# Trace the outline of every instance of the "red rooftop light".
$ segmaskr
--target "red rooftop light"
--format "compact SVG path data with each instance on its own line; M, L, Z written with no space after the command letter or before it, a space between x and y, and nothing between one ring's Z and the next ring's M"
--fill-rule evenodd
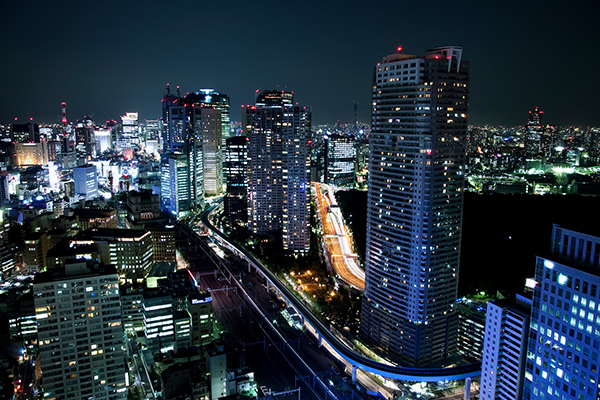
M400 45L397 49L398 52L401 52L402 51L402 47Z

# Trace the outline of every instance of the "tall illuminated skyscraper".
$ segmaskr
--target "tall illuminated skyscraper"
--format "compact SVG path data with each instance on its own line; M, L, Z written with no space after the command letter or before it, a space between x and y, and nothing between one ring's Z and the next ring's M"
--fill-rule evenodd
M310 209L308 176L309 163L307 143L309 137L311 122L311 112L309 107L294 105L292 92L274 91L262 91L257 97L255 106L244 107L242 115L248 140L248 176L247 180L248 190L248 228L254 234L265 234L281 231L284 249L297 253L306 253L310 246Z
M423 366L445 360L456 351L457 322L455 311L457 292L461 233L468 103L469 65L462 58L462 48L450 46L432 49L423 57L399 53L387 55L375 68L373 87L372 131L370 137L369 183L367 219L366 286L361 319L361 336L368 342L377 347L394 361L415 366Z
M203 206L205 196L217 196L223 193L222 148L222 129L229 129L229 96L205 88L199 92L189 93L182 97L177 87L177 94L172 94L168 85L162 103L163 115L162 119L163 133L163 141L161 159L161 170L163 174L161 189L161 206L163 210L181 217L188 214L192 209ZM173 183L168 185L167 174L172 183L176 176L177 188L173 188ZM188 171L183 171L178 166L184 166Z

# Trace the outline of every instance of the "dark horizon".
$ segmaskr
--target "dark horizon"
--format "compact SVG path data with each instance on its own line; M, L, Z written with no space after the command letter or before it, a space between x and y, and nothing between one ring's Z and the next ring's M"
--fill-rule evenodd
M0 78L4 92L0 109L0 123L25 122L52 123L60 121L60 103L66 101L69 122L90 114L98 124L131 112L139 112L141 121L160 117L160 102L166 84L179 85L183 93L212 88L231 97L231 121L240 121L240 105L253 103L256 89L285 89L295 91L295 102L312 107L314 124L353 121L353 102L358 102L358 120L370 123L371 79L374 65L400 45L407 54L424 55L429 48L446 45L462 45L464 59L471 63L470 125L484 124L514 126L526 123L529 110L537 106L546 112L544 122L567 126L600 126L600 114L596 110L596 95L600 90L600 82L596 70L600 63L600 55L589 48L598 38L593 18L600 7L596 4L551 2L506 2L501 4L480 2L412 4L350 1L342 4L331 2L282 3L270 1L259 3L232 1L225 4L185 2L172 5L152 0L111 4L69 1L59 3L35 1L27 3L11 2L6 4L0 29L5 40L3 71Z

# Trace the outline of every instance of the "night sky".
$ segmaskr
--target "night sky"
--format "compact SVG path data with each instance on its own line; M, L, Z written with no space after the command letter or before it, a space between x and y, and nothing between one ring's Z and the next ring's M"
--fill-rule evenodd
M401 44L404 53L422 55L430 48L442 45L462 45L464 58L471 63L470 123L517 125L527 121L527 111L538 105L545 111L545 122L566 125L600 125L600 54L599 1L554 1L246 1L75 1L5 1L0 12L1 64L0 70L1 96L0 123L11 123L16 116L23 122L32 116L36 122L59 122L61 101L67 101L69 121L90 114L98 122L138 110L141 120L159 117L164 84L179 85L183 93L209 87L230 95L232 120L240 120L240 105L253 103L256 89L286 88L295 92L296 102L313 107L313 124L353 120L353 100L359 103L359 120L369 123L372 67Z

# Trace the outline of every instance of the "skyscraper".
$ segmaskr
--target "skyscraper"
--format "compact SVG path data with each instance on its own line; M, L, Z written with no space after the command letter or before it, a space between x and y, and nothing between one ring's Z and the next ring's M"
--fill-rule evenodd
M466 135L467 127L469 71L468 62L463 61L461 47L437 47L421 57L399 53L387 55L375 68L373 87L372 131L370 139L369 182L367 224L366 283L361 320L361 334L364 339L380 349L394 361L415 366L422 366L442 361L456 352L457 323L455 314L461 235Z
M247 151L248 145L246 136L235 136L226 139L226 160L224 165L224 169L226 180L226 195L224 199L224 215L232 220L247 221L247 178Z
M36 274L33 287L34 299L38 329L39 355L43 380L44 397L48 399L86 399L91 398L113 400L126 398L125 369L118 276L113 267L103 267L89 262L77 260L62 267L57 267L46 272Z
M488 303L485 325L485 337L482 361L482 369L480 389L480 400L486 400L502 399L509 400L522 398L524 382L525 358L529 329L531 306L531 301L518 294L516 299L503 299Z
M534 293L526 365L524 399L596 399L600 398L600 247L600 238L565 229L555 225L553 229L551 251L548 257L537 257L536 264Z
M281 231L284 249L298 253L306 253L310 248L310 220L308 172L309 164L307 143L311 125L311 112L309 107L293 105L293 93L275 90L261 92L257 97L255 106L244 107L242 113L248 141L248 228L254 234L265 234Z
M163 151L161 157L161 170L167 170L170 165L179 164L184 165L187 169L184 174L178 176L178 191L170 190L161 186L161 193L163 210L182 216L194 208L203 206L205 196L221 195L223 190L222 153L222 130L224 126L229 126L229 96L207 89L181 97L178 88L177 95L173 95L168 86L162 102L163 112ZM183 190L187 192L185 196L187 204L178 200L181 207L174 208L167 205L176 203L173 197ZM175 170L171 169L170 178L175 177ZM187 182L180 181L179 176L186 177ZM182 158L186 159L184 163L179 163ZM168 201L170 195L172 199Z

